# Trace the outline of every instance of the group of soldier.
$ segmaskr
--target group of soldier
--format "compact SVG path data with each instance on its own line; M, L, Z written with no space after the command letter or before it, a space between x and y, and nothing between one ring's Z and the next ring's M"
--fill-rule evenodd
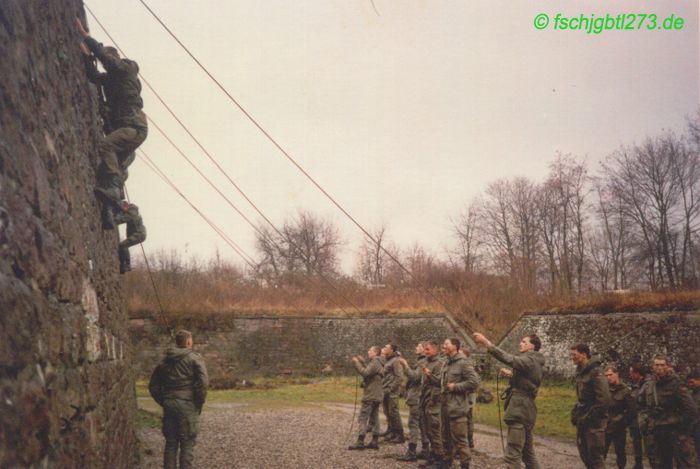
M617 467L621 469L627 465L626 448L628 428L634 448L635 469L642 469L644 454L653 469L700 468L700 372L693 371L687 375L687 387L675 373L667 357L654 357L652 371L641 362L634 362L629 368L630 387L623 383L617 366L603 367L599 358L592 355L588 344L575 344L570 351L570 358L576 366L576 403L571 413L571 422L576 428L577 445L581 459L587 469L603 469L610 446L614 448ZM401 388L405 384L409 421L408 449L400 461L426 460L419 467L435 469L449 468L457 458L461 468L469 468L473 447L473 408L480 379L466 349L457 338L448 338L442 344L442 355L435 341L423 341L416 346L416 363L412 368L392 344L370 347L365 358L358 356L351 358L356 369L363 379L363 394L358 422L358 438L349 450L378 449L380 436L388 443L404 443L405 439L398 403ZM474 342L507 367L499 368L499 375L509 379L509 386L500 398L504 399L504 421L508 428L503 463L508 468L540 469L532 442L537 410L535 402L542 381L545 358L540 352L541 340L534 333L521 338L518 354L510 354L495 345L481 333L474 333ZM380 403L386 416L387 430L380 434L379 417ZM365 442L366 433L373 435L370 443ZM421 451L416 450L420 441Z
M570 354L572 361L576 366L576 384L577 402L571 414L571 423L576 426L578 447L581 458L587 468L597 469L602 468L610 446L614 446L617 468L625 468L627 461L625 450L628 430L633 444L635 462L633 468L639 469L643 468L643 457L645 453L652 469L670 469L674 467L685 469L700 468L700 417L697 410L700 405L700 371L691 371L687 377L687 387L674 371L667 357L658 355L653 358L652 370L641 362L632 363L628 370L631 386L626 385L621 381L619 369L614 365L602 366L599 357L592 357L590 347L585 344L577 344L571 348Z
M102 224L104 229L114 229L120 224L126 224L126 238L119 243L118 252L120 264L120 274L131 270L129 247L144 241L146 237L146 231L137 206L125 200L124 184L128 176L128 166L135 160L135 151L146 138L148 129L146 117L142 110L141 86L138 76L139 67L134 61L120 57L115 47L105 46L92 38L79 19L76 19L77 30L84 40L80 45L84 58L88 79L97 86L104 136L100 141L95 193L102 205ZM97 61L103 66L105 72L98 72Z
M472 362L462 350L460 341L456 338L447 338L442 344L443 357L437 343L429 340L419 343L416 347L417 362L412 368L403 357L399 356L396 346L390 342L381 349L375 345L369 348L367 360L359 356L352 357L356 370L363 378L363 394L358 423L359 432L357 441L348 448L352 450L378 449L380 436L384 436L389 443L404 443L405 439L398 403L400 389L406 376L406 402L409 408L409 422L408 447L405 455L398 458L403 461L425 460L421 467L440 468L449 467L454 459L458 457L462 468L469 468L474 437L469 435L470 411L480 380ZM379 407L381 403L387 420L387 431L380 434L379 419ZM365 436L370 431L372 436L371 442L365 445ZM421 444L421 452L416 452L419 440Z

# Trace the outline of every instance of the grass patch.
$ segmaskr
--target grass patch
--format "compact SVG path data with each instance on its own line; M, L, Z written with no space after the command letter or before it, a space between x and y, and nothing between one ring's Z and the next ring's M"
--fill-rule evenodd
M285 406L302 406L309 403L322 402L354 403L356 377L327 377L305 380L303 385L297 380L281 378L259 378L251 380L256 384L271 387L267 389L257 388L228 390L209 390L207 404L224 403L243 403L253 408ZM569 420L569 413L575 401L575 389L570 385L557 383L541 387L537 400L538 416L535 431L536 435L560 437L568 439L575 439L575 430ZM137 396L144 399L139 399L139 408L146 413L147 418L157 418L159 426L160 407L149 398L146 381L139 381L136 386ZM489 404L477 404L474 413L476 422L498 427L498 413L496 400ZM483 381L482 386L490 389L495 397L495 381ZM401 400L401 410L407 410L405 403ZM358 389L358 402L361 398L362 390Z
M571 439L575 439L575 429L570 422L570 411L576 401L575 390L572 385L560 384L541 386L536 400L538 413L535 429L535 435L560 437ZM495 426L499 426L497 402L495 399L491 404L478 404L474 410L475 422ZM496 397L496 386L495 381L483 381L481 386L491 390ZM499 391L505 389L507 383L499 383ZM501 400L501 418L503 414L503 404Z
M136 414L136 422L137 428L160 428L161 424L161 414L139 407Z

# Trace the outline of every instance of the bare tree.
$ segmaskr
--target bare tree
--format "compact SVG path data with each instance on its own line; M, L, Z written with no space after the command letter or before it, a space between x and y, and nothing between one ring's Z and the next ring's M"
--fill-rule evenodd
M256 247L260 255L258 270L262 275L277 278L286 274L322 275L326 276L336 274L338 252L341 242L337 227L330 221L321 219L307 211L300 211L295 218L287 218L279 232L273 232L265 226L261 226L256 237Z
M457 220L452 220L453 232L458 244L455 249L447 254L451 257L456 257L462 269L468 273L473 273L480 267L482 242L478 235L479 213L477 207L479 203L478 201L469 205L464 212L460 214Z
M372 234L376 242L368 238L364 239L359 251L356 270L356 276L365 283L377 286L385 284L388 271L394 262L385 251L396 252L396 248L389 244L386 237L386 226L383 224L375 229ZM391 253L396 259L398 254Z

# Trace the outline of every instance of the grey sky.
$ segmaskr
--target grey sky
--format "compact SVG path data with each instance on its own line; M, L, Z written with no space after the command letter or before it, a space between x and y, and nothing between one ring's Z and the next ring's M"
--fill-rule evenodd
M522 175L540 181L557 151L589 157L590 167L621 144L634 143L665 128L679 129L698 106L698 3L693 1L534 1L528 0L400 1L373 0L380 14L375 14L370 1L146 1L238 100L350 213L369 229L385 222L391 239L404 248L416 242L438 255L451 240L450 220L492 180ZM130 57L138 61L143 74L263 212L277 224L302 207L335 220L347 242L342 266L349 271L361 235L220 92L136 0L86 2ZM141 208L148 229L147 252L173 248L209 258L218 247L227 259L240 260L196 214L137 158L127 184L130 196ZM154 127L142 147L199 207L251 255L255 255L253 230L191 169ZM541 13L566 15L644 12L685 17L683 31L605 31L598 35L577 31L534 30L533 17ZM252 220L258 217L182 131L148 90L144 90L145 110ZM109 40L94 22L88 21L94 36L105 43Z

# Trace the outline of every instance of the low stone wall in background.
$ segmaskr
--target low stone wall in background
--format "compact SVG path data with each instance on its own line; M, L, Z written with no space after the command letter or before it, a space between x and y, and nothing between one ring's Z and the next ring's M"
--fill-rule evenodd
M590 345L593 352L603 355L604 363L618 365L626 375L628 364L638 358L650 363L655 354L667 355L680 374L700 366L700 311L676 312L660 312L596 313L529 313L524 315L513 326L500 342L501 347L512 352L518 350L518 344L522 336L533 333L541 337L543 343L542 352L546 358L546 375L551 378L571 378L576 370L569 358L570 345L583 342Z
M349 357L358 354L365 355L370 345L383 345L392 340L407 359L413 360L415 345L421 340L432 339L440 342L448 337L456 336L473 348L473 343L462 328L447 314L395 314L391 313L348 316L221 315L182 318L172 327L189 329L194 333L195 350L203 355L215 384L230 382L252 376L288 374L293 375L354 374ZM160 358L169 341L169 336L158 317L131 319L130 331L135 354L134 364L137 375L143 378L148 377Z

